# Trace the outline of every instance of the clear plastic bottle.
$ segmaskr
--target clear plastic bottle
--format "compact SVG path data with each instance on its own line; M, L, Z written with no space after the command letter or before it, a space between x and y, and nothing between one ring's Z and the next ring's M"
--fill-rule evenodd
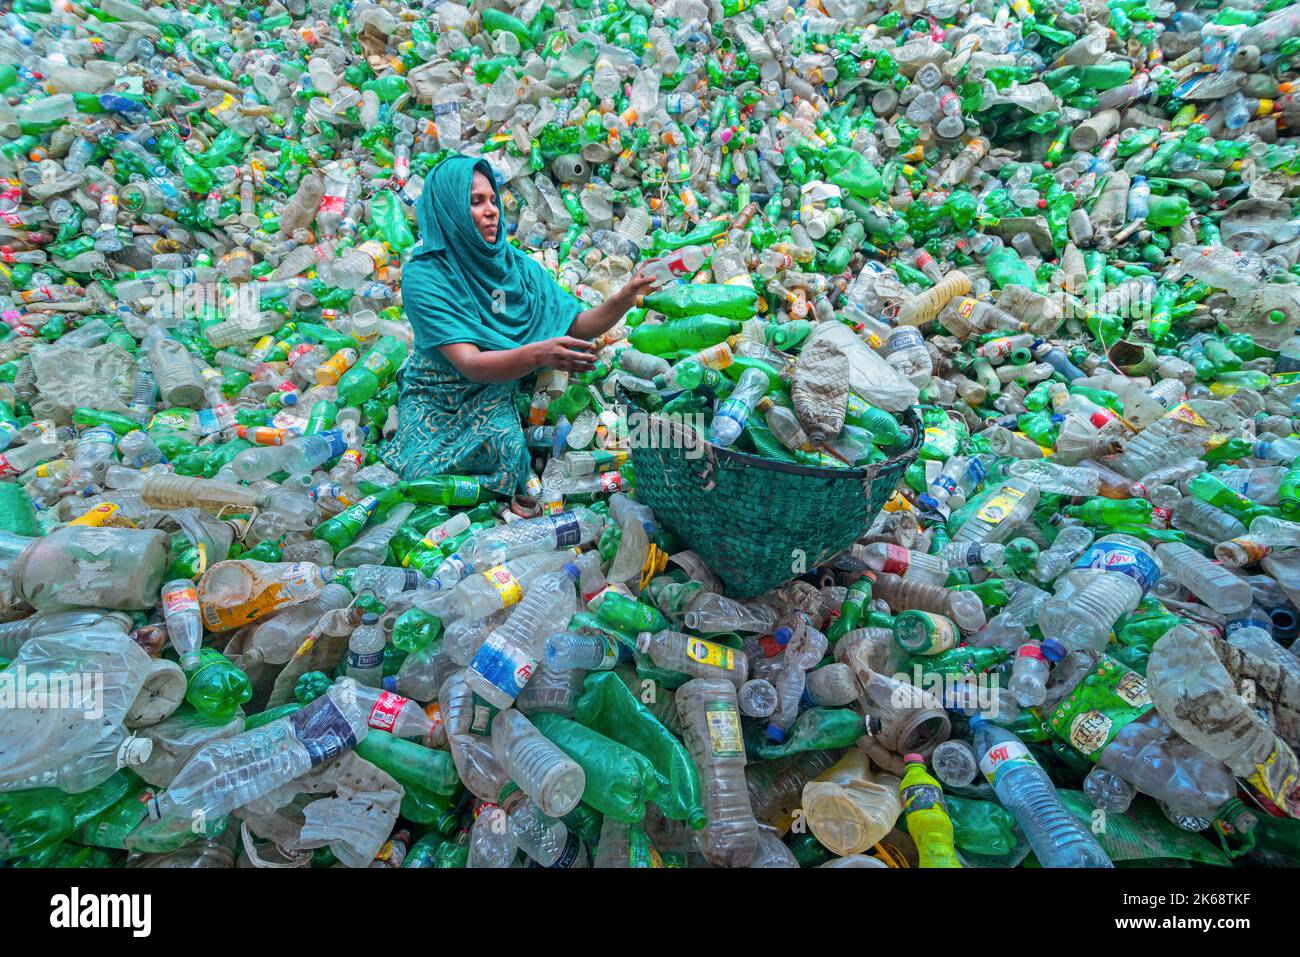
M548 550L573 548L596 540L605 527L604 519L589 509L581 506L561 513L513 522L477 535L459 551L470 562L481 567L490 567L520 556Z
M581 574L579 566L569 563L561 570L544 574L533 583L506 622L489 635L476 653L466 673L466 680L474 692L498 708L507 708L532 677L542 656L542 644L547 636L563 629L577 609L576 584Z
M1027 520L1039 502L1040 490L1032 480L1013 477L1003 481L978 510L966 520L953 538L954 542L977 544L990 543L1001 543Z
M510 803L507 815L515 843L538 867L568 869L589 867L588 852L576 834L571 832L563 822L546 813L532 800L526 799Z
M1160 578L1160 569L1149 547L1139 539L1124 534L1111 534L1098 539L1075 563L1074 567L1057 582L1056 595L1041 606L1037 619L1041 632L1057 639L1070 649L1102 650L1108 642L1111 628L1119 617L1133 610Z
M683 736L702 783L708 824L696 837L701 851L710 863L723 867L747 867L758 848L758 825L751 806L744 772L746 757L736 696L736 685L729 681L696 677L678 688L675 697L683 728Z
M565 549L556 551L523 556L474 574L476 568L466 562L470 574L445 597L440 597L438 608L434 613L446 619L457 617L482 618L502 609L515 605L542 575L557 570L574 561L577 549ZM444 570L440 567L436 576L440 581Z
M194 753L163 793L154 797L148 804L150 818L156 819L165 815L212 821L297 778L355 745L368 734L368 725L349 678L332 684L327 693L293 714L240 734L208 744Z
M568 813L580 802L585 786L585 776L582 767L557 748L517 710L509 707L493 718L491 735L493 751L510 777L538 806L549 817L556 818Z
M543 647L543 665L554 671L566 671L576 669L591 671L609 670L615 667L628 656L617 641L611 637L597 634L587 634L571 631L564 631L546 636Z
M897 544L885 542L873 542L859 552L869 568L875 571L898 576L907 580L942 586L948 579L948 564L942 557L911 550Z
M387 638L379 624L379 615L372 613L365 613L362 617L362 623L350 634L344 673L361 684L376 688L382 686L384 650L387 645Z
M1036 760L1016 735L977 716L971 723L975 736L975 751L981 755L980 768L997 793L998 799L1015 817L1043 867L1113 867L1112 863L1090 832L1061 802L1051 781Z
M730 395L719 404L712 421L708 435L708 442L723 448L731 446L740 436L748 422L754 407L769 387L769 381L765 373L758 369L751 369L745 371Z
M1041 582L1050 583L1074 563L1079 557L1092 543L1095 536L1092 530L1082 525L1073 525L1061 529L1050 548L1040 552L1035 561L1035 576Z
M637 646L640 652L649 656L656 666L701 678L726 680L737 689L746 682L748 675L748 659L731 648L678 632L665 630L657 633L642 632L638 635Z
M1228 570L1218 565L1187 545L1177 542L1168 542L1158 545L1155 554L1164 571L1189 589L1196 597L1221 614L1230 615L1247 610L1253 603L1253 594L1248 584Z
M1035 707L1042 704L1046 693L1046 682L1050 667L1041 649L1041 642L1030 640L1021 645L1017 650L1009 689L1020 706L1026 708Z

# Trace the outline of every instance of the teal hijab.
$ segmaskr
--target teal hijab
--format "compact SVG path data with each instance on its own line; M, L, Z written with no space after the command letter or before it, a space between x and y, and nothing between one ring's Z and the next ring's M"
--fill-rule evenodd
M498 210L502 205L493 172L486 160L453 155L429 172L416 210L420 239L402 273L402 293L405 309L414 331L416 348L426 353L447 344L470 343L484 350L504 350L566 334L581 309L580 301L563 290L541 266L507 241L504 217L500 223L495 243L488 244L474 224L469 206L474 171L481 171L493 184Z

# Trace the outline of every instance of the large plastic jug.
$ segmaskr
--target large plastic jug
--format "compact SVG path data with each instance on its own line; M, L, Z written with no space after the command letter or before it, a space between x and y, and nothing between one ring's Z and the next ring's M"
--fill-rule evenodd
M874 845L894 828L902 810L898 795L900 784L898 777L882 772L873 772L867 756L856 748L851 750L836 764L816 780L806 785L803 792L803 807L809 828L816 839L827 848L842 856L861 854Z

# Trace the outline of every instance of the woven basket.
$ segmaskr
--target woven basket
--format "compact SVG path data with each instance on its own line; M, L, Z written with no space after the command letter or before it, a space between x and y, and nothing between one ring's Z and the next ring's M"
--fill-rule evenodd
M909 409L905 420L915 435L909 448L889 459L861 469L813 467L777 461L710 445L683 423L650 413L642 444L632 444L631 457L636 477L636 498L653 509L657 519L679 539L689 545L723 581L731 598L754 597L813 568L847 549L867 530L917 454L924 434L915 412ZM645 412L631 407L628 411L630 421Z

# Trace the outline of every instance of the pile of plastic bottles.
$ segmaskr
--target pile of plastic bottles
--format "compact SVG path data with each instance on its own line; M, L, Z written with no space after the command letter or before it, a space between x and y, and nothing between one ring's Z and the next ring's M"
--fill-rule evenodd
M1294 85L1300 4L1150 0L615 0L456 2L13 0L0 33L0 857L7 866L814 867L1106 866L1135 859L1223 866L1300 863L1300 659L1293 652L1300 600L1300 251ZM402 482L378 458L398 419L396 377L412 346L399 289L425 173L452 151L485 156L497 174L513 239L584 303L600 303L640 267L665 281L604 338L592 373L530 376L518 396L534 467L526 494L502 500L465 475ZM921 442L899 490L850 550L759 598L741 601L637 498L623 398L649 411L691 414L708 443L806 466L863 467Z

